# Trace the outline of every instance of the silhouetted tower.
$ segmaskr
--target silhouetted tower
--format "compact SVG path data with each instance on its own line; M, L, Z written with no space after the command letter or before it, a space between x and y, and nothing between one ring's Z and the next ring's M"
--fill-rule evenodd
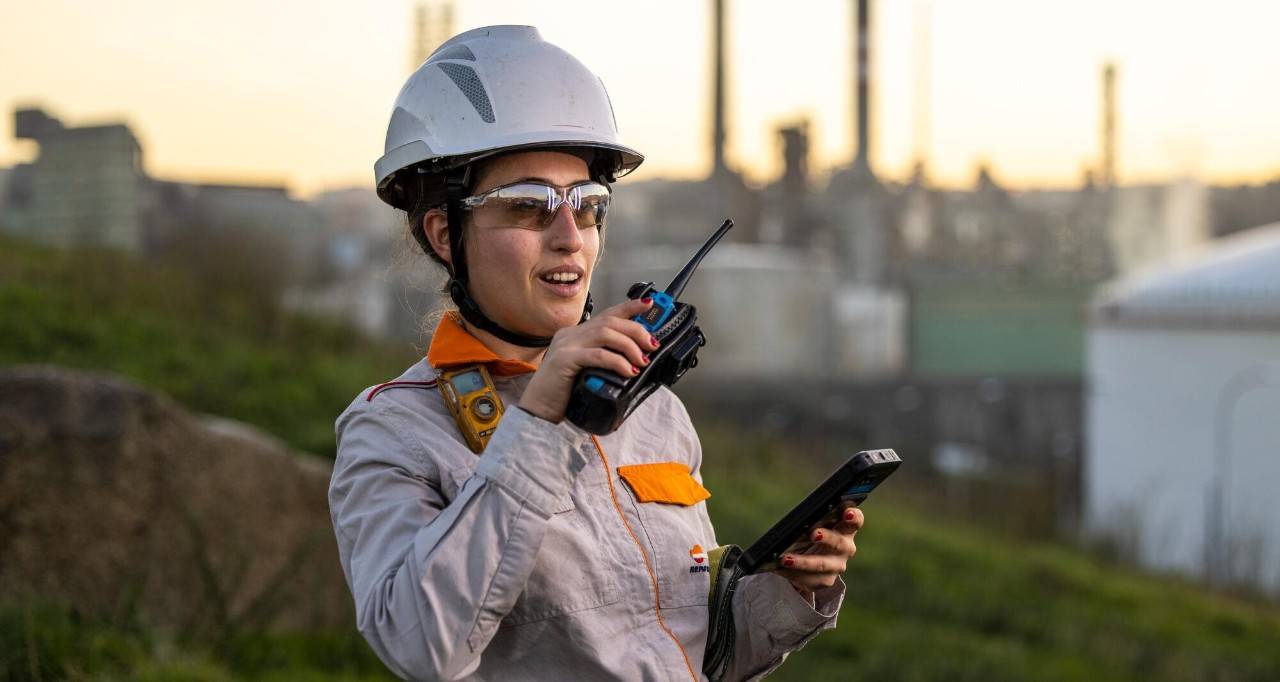
M808 160L810 145L809 120L803 119L795 123L778 127L777 131L781 144L784 171L779 181L780 196L775 200L781 213L782 233L782 242L796 246L810 244L813 239L814 225L807 212L807 205L810 193Z
M1110 190L1116 184L1115 131L1115 90L1116 68L1113 62L1104 65L1103 74L1101 145L1102 158L1100 172L1100 185L1103 190Z
M723 176L727 170L725 158L726 128L725 124L724 21L724 0L713 0L713 89L713 156L712 177Z
M914 135L914 155L917 174L923 180L929 154L931 141L931 105L930 101L931 77L931 9L930 0L916 0L915 6L914 29L915 54L913 131Z
M855 132L857 143L856 155L854 161L855 172L870 174L870 146L869 129L870 121L869 92L870 70L870 0L856 0L855 21L855 40L854 44L856 69L854 74L856 98Z
M419 0L415 7L413 48L410 69L415 70L425 61L436 48L454 34L454 14L452 0L445 0L433 2L427 0Z

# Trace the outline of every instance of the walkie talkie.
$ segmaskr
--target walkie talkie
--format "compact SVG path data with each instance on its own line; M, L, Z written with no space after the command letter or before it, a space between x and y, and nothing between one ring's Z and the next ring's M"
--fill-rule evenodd
M695 307L677 300L694 271L706 255L734 224L727 218L716 231L680 271L664 291L657 291L651 281L632 284L627 293L629 299L651 297L653 304L650 309L632 319L644 326L658 341L659 347L649 354L650 361L637 376L624 377L607 370L592 368L579 373L566 410L567 419L587 432L603 435L613 431L651 394L661 385L671 386L691 368L697 365L697 350L705 344L705 337L696 324L697 316Z

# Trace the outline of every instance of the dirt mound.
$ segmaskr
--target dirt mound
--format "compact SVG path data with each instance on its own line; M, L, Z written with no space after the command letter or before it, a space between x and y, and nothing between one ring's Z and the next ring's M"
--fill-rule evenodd
M191 635L207 635L242 627L306 629L349 625L352 621L350 598L339 565L326 502L330 463L292 452L275 440L241 424L191 415L172 401L116 377L50 367L0 368L0 599L51 598L67 600L89 613L113 616L136 614L157 625L172 627Z

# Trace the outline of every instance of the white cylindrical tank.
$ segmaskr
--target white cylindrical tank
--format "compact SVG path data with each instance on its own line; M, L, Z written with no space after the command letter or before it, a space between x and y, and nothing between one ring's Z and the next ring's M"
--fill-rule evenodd
M1280 595L1280 445L1280 224L1256 228L1213 244L1181 263L1109 284L1093 300L1086 350L1086 399L1087 443L1084 467L1085 524L1091 532L1120 541L1142 564L1225 582L1246 583Z

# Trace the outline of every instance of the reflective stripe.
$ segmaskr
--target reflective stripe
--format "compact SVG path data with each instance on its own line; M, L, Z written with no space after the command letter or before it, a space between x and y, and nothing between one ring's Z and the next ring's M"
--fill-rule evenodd
M402 388L413 387L425 389L435 387L437 381L431 380L429 381L394 381L381 384L372 389L366 399L367 402L372 400L374 396L385 389L392 388Z

